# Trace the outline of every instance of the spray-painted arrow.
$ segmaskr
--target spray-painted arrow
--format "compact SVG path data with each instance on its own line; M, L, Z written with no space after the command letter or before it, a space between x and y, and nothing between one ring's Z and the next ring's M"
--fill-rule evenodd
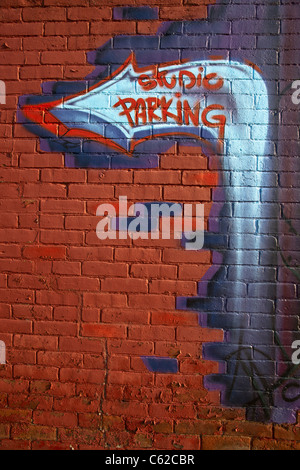
M229 143L226 153L233 156L252 154L250 138L261 141L262 148L267 135L268 119L268 97L264 82L259 72L249 65L222 60L196 61L177 64L167 64L142 68L138 68L133 53L115 73L86 90L80 93L49 102L34 104L27 103L20 108L26 119L51 133L56 138L76 138L98 142L110 148L127 155L133 155L139 144L148 140L180 136L195 138L203 142L217 143L219 152L224 142ZM257 106L260 110L260 125L255 127Z

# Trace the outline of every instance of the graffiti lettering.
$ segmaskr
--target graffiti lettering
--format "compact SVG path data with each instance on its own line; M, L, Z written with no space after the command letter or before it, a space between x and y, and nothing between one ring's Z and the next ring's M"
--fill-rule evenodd
M224 81L222 77L218 77L217 73L211 73L203 77L203 67L198 67L199 73L196 75L192 72L188 70L180 70L178 76L174 73L170 78L166 76L170 73L166 70L160 71L158 68L156 75L152 77L146 74L141 74L138 79L138 82L142 89L148 91L154 90L157 86L161 88L165 87L169 89L174 89L178 83L182 89L184 88L188 90L196 86L197 88L204 87L205 89L210 91L215 90L219 90L224 86Z
M140 98L136 100L132 98L119 99L114 105L115 108L121 107L122 109L118 116L126 116L130 127L135 127L150 124L156 121L166 123L172 121L179 125L189 125L198 126L202 123L208 127L218 127L220 139L224 137L224 129L226 122L226 117L222 115L215 115L210 118L217 122L211 122L208 118L208 113L215 110L224 110L223 106L217 104L206 107L200 117L200 101L196 105L192 107L187 100L180 100L181 95L176 93L177 101L172 98L168 100L164 96L160 99L155 97L151 97L144 99ZM176 114L169 110L174 109Z

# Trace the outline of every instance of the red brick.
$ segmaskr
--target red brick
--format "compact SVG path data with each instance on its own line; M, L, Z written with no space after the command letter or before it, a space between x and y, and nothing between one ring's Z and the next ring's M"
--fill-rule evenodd
M99 291L100 287L100 282L98 279L89 277L79 276L81 277L75 276L69 276L67 277L59 277L57 280L57 286L59 290L64 290L87 291Z
M193 325L198 326L199 322L198 315L197 313L187 312L165 312L160 311L156 312L151 312L151 323L158 325Z
M64 8L44 8L46 7L38 8L36 7L32 8L28 8L28 7L23 10L23 20L26 21L34 21L32 22L41 21L64 21L66 18L66 12Z
M163 295L159 295L153 294L146 295L130 294L129 297L128 304L130 307L137 308L161 309L171 310L175 308L175 297Z
M66 38L58 37L40 37L37 43L36 38L33 38L28 37L23 39L23 46L25 51L30 50L36 50L40 51L45 50L66 50L67 48L67 40Z
M43 32L43 24L37 22L33 24L20 23L4 24L1 25L1 34L3 37L10 36L42 36Z
M9 438L10 432L10 427L8 425L4 424L0 424L0 439L2 440L8 438Z
M85 35L89 33L89 26L88 22L80 21L75 23L69 22L70 23L62 22L45 23L45 36L77 36Z
M189 280L194 279L198 281L203 277L211 266L210 264L206 265L207 264L202 264L196 265L186 264L188 265L183 265L179 266L178 278L180 279L184 279Z
M18 197L18 185L12 185L4 183L2 183L0 189L0 196L3 198L11 198Z
M159 250L149 248L142 249L144 248L116 248L115 253L115 257L116 261L123 261L128 262L132 261L143 262L156 262L160 261L161 256Z
M77 37L78 36L73 36L68 38L68 50L83 50L85 51L90 50L94 50L100 47L106 43L107 41L111 40L111 36L109 34L103 35L100 34L96 35L89 35Z
M84 52L78 51L44 51L41 55L41 64L65 64L63 65L72 64L86 64L86 57Z
M132 403L126 402L112 402L106 401L103 405L103 412L109 415L130 416L142 416L140 417L146 416L146 409L147 405L135 402L130 402Z
M75 427L77 424L77 417L75 413L61 412L37 411L33 411L33 423L39 425L43 425L51 427L51 426L56 427Z
M113 249L110 247L100 248L102 247L68 247L68 257L71 259L83 261L92 260L96 262L101 261L113 261Z
M58 380L58 368L53 367L49 367L46 368L42 366L34 365L21 365L14 365L14 377L17 378L39 379L50 380Z
M131 292L146 293L148 289L146 280L126 278L128 279L110 278L108 279L103 279L101 282L101 291L103 292L107 291L108 292Z
M65 228L67 229L92 230L96 230L97 223L97 219L93 216L85 215L81 216L66 216L65 221Z
M234 421L226 423L226 435L244 436L249 437L253 436L257 438L260 437L266 437L273 438L273 426L270 424L266 424L254 422L248 422L246 421L242 422L238 421ZM296 439L296 436L290 438L292 439ZM299 437L300 439L300 432Z
M0 220L0 227L2 228L6 227L7 228L17 228L18 226L18 220L16 215L8 213L2 213L2 217Z
M49 182L64 183L76 183L85 182L86 178L85 171L81 170L65 169L43 169L41 173L41 181Z
M135 34L136 30L136 22L132 21L112 22L107 21L103 22L92 22L90 32L93 35L102 34L106 35L121 34Z
M37 215L33 213L28 213L30 214L21 214L19 217L19 227L22 228L31 228L35 226L38 226L39 220Z
M118 339L115 339L110 341L108 349L109 354L118 354L139 355L137 356L146 355L153 355L154 351L154 343L152 342L127 340L127 341L122 340Z
M198 328L181 326L177 332L177 339L180 341L223 341L223 331L219 330L204 328Z
M65 261L54 261L53 264L53 273L60 274L65 274L78 275L78 277L81 273L81 265L79 262Z
M23 251L23 257L25 258L34 259L38 258L49 259L65 259L66 255L66 249L65 247L53 246L26 246Z
M9 407L14 408L34 410L38 409L39 410L50 410L53 405L53 398L48 396L41 397L40 395L36 396L27 394L19 395L21 394L11 394L9 397Z
M69 185L69 194L68 192L70 198L75 197L75 198L94 199L103 199L109 198L114 199L114 190L113 186L109 185L98 185L90 184L86 185L74 184Z
M158 418L169 418L172 416L178 418L185 418L196 419L196 411L191 404L179 405L171 405L152 403L149 407L149 417Z
M43 439L51 440L56 441L56 430L53 426L49 427L32 424L16 424L12 426L11 437L14 439L28 439L32 441Z
M30 321L11 319L0 319L0 331L3 333L9 332L10 333L24 333L24 334L33 332L32 331L32 322Z
M156 280L152 280L149 286L149 292L152 293L173 294L182 295L197 295L197 283L195 282L182 281Z
M188 20L188 19L195 20L195 9L192 7L186 6L170 7L160 7L160 19L165 20L181 20L183 19ZM207 17L207 11L206 6L200 5L197 9L197 17L198 19Z
M41 276L37 276L24 274L20 275L16 274L13 274L8 276L8 287L24 288L37 289L48 289L49 287L48 282L46 278Z
M100 321L100 310L96 308L83 308L81 312L82 317L82 321L87 322L96 323Z
M122 384L126 383L128 386L139 387L146 386L150 386L150 387L154 385L154 378L152 373L147 373L144 369L144 373L142 375L140 372L116 371L110 371L107 379L108 383L113 384Z
M18 451L30 450L31 448L31 442L27 440L26 441L18 440L9 440L3 439L2 441L1 439L0 448L2 450L20 450Z
M183 184L188 185L211 186L215 186L218 184L219 180L219 176L217 172L209 171L184 171L183 173L182 180Z
M60 371L60 377L62 382L86 383L91 384L102 384L104 380L105 372L103 371L85 369L69 368L62 368Z
M98 409L99 405L99 400L91 400L84 397L78 396L79 397L65 398L56 398L54 401L54 407L53 407L55 411L63 411L81 413L96 413ZM84 414L80 416L85 416ZM80 418L79 421L80 423Z
M1 301L5 303L9 302L16 303L24 303L24 304L28 303L32 304L34 301L34 294L32 290L20 289L0 289L0 295Z
M9 363L12 364L36 364L36 355L35 351L28 351L24 350L20 351L21 350L9 349L7 353L7 358Z
M62 229L64 228L64 216L62 215L51 215L49 214L44 216L40 214L39 220L39 224L40 228Z
M9 409L0 409L0 419L2 423L9 422L7 423L22 422L28 422L28 424L31 420L32 412L31 410Z
M198 149L199 156L190 155L180 156L174 156L166 155L162 156L160 160L161 164L161 167L168 170L173 169L194 169L199 171L201 169L207 169L207 158L201 155L201 153Z
M105 361L103 357L98 355L89 355L85 354L83 363L85 368L92 369L101 369L105 368Z
M111 323L115 323L119 324L122 323L129 324L133 323L140 324L149 324L150 314L147 310L141 309L140 310L134 309L128 309L124 308L120 309L112 308L114 309L104 308L102 311L101 318L102 322Z
M63 156L56 154L39 154L20 154L20 167L37 168L42 167L40 168L48 167L46 168L53 167L62 167L63 163Z
M68 0L44 0L44 5L47 6L53 6L51 5L58 6L65 6L69 7L70 6L70 2L72 5L73 6L78 6L82 5L82 0L70 0L72 1Z
M253 450L276 450L274 451L283 450L299 450L300 446L298 441L292 441L282 440L263 438L259 438L257 439L253 439L252 445L251 448Z
M34 335L30 335L14 335L14 346L17 348L23 348L31 350L39 350L43 349L48 350L57 350L58 341L56 337L51 337Z
M116 184L125 183L133 183L133 174L132 170L95 170L91 169L88 173L88 183L99 183L103 184L108 183L118 183Z
M169 262L176 262L177 264L182 263L194 263L196 262L207 265L211 260L211 255L210 251L204 250L196 251L198 252L192 251L188 251L181 249L180 250L176 249L165 249L163 253L163 261L168 263Z
M221 436L202 436L202 441L201 450L250 450L251 441L251 437L243 437Z
M32 441L32 450L37 450L39 451L44 450L49 451L70 450L70 445L66 443L62 443L56 442L54 443L50 441L42 440L40 441Z
M120 370L124 371L128 371L130 368L130 357L128 356L120 356L116 355L114 356L110 356L108 359L108 367L110 371L115 370L120 371Z
M3 392L11 394L14 393L20 393L27 392L29 388L29 382L28 382L24 380L11 380L3 378L0 382L0 392Z
M3 8L2 6L1 11L1 20L0 18L1 23L7 22L7 23L20 21L21 19L21 14L22 10L19 8Z
M40 335L74 336L77 334L77 323L68 322L64 321L65 322L45 321L40 321L35 323L34 330L35 334Z
M207 375L209 374L218 373L218 366L216 362L212 361L205 361L194 359L187 359L183 358L179 365L180 367L180 372L184 373L185 374L194 374L192 373L199 374Z
M36 66L25 66L21 68L20 73L20 78L23 79L63 79L63 67L59 65L48 66L38 65Z
M84 202L79 200L46 200L41 202L41 212L44 213L50 212L48 213L64 214L68 214L77 213L81 215L84 213Z
M115 325L87 324L83 324L82 327L82 333L81 331L82 336L96 337L109 338L126 338L127 332L126 326L120 325Z
M93 66L89 65L66 65L64 68L64 79L82 79L82 77L89 75L93 70Z
M7 65L4 64L0 66L0 75L2 80L7 80L5 79L12 80L18 79L18 68L17 66L13 66L9 64Z
M139 171L134 173L134 183L139 184L137 183L148 184L181 184L181 173L178 171L158 171L160 170L155 171Z
M76 244L79 245L83 244L83 233L77 231L65 230L52 230L40 230L40 238L42 243L51 244L68 244L72 245Z
M123 277L127 277L128 273L128 266L124 263L108 263L97 261L87 261L82 263L82 273L86 275L107 276Z
M24 269L31 269L28 271L24 271L27 272L31 272L32 270L33 263L29 261L19 261L10 259L6 260L2 258L20 258L21 256L21 247L17 245L10 244L8 245L4 244L0 244L0 263L4 263L0 265L1 272L7 269L3 267L4 266L14 266L14 262L15 263L20 263L20 264L17 268L16 264L15 264L15 268L17 269L17 272L22 272L22 267L21 269L22 262L26 268ZM14 272L14 269L11 269L11 271Z
M78 309L75 307L69 307L65 306L63 307L55 307L53 311L53 316L54 320L61 321L77 321L78 319Z
M126 196L130 199L135 201L138 200L154 200L156 201L161 199L161 189L159 186L153 185L152 186L148 185L134 186L136 185L125 186L117 185L116 188L115 195L117 198L121 196Z
M178 201L198 201L203 202L211 200L211 193L210 189L206 188L197 187L191 186L184 186L186 187L178 186L168 186L164 188L164 196L165 200Z
M8 304L0 304L0 318L2 319L6 318L7 319L11 317L11 306Z
M106 8L86 7L70 7L72 8L68 8L68 13L67 13L69 21L70 20L85 20L90 21L91 19L96 20L104 20L104 19L108 20L112 18L112 12L111 8Z
M164 264L160 265L144 264L132 264L130 270L130 274L134 276L134 277L150 279L154 278L165 279L175 279L177 276L177 267L172 265L168 266Z
M150 21L152 22L146 21L142 21L137 23L137 32L138 34L147 35L154 35L158 33L159 29L161 26L161 21Z
M97 293L96 293L87 293L83 295L83 305L87 307L112 307L110 306L119 307L126 306L126 295L124 294Z
M67 337L61 337L59 343L61 351L72 352L98 353L102 355L103 349L103 343L98 339L94 339Z

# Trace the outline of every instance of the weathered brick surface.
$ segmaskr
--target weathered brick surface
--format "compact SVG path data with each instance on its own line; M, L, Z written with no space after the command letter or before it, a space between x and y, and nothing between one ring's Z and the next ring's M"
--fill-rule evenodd
M199 450L300 449L300 423L282 425L247 421L244 408L222 407L219 391L208 390L203 380L205 376L222 372L217 361L204 359L203 344L224 342L224 329L199 327L199 308L191 311L177 305L177 297L197 296L198 283L214 263L210 248L197 253L184 251L179 240L99 240L96 236L96 208L103 202L117 202L118 196L127 196L130 202L172 201L183 203L197 202L204 204L207 227L212 200L219 201L214 189L221 183L217 162L201 153L199 148L179 142L160 155L158 168L128 169L65 168L64 154L42 150L38 138L16 121L18 98L26 94L40 94L44 81L82 80L95 69L88 63L86 54L109 41L117 53L130 53L132 35L154 35L164 22L206 19L211 1L197 0L106 0L0 0L0 80L5 81L7 89L6 104L0 104L0 338L7 346L7 364L0 366L0 449L169 449ZM299 71L298 29L288 14L281 24L273 18L263 18L263 5L249 0L233 6L237 18L255 18L264 22L266 35L258 37L257 48L265 50L266 69L280 59L272 38L279 28L286 37L283 47L292 53L281 60L285 70L297 80ZM263 161L249 156L247 175L243 175L245 186L253 187L253 171L258 169L277 190L280 186L281 210L287 205L287 215L299 226L299 191L291 191L298 177L289 154L283 152L283 163L279 177L270 162L275 143ZM264 283L247 286L250 297L257 298L258 312L268 315L274 306L269 297L276 281L281 292L277 307L280 314L297 313L299 286L282 270L270 265L263 268ZM157 48L174 50L180 58L183 50L195 43L194 50L201 46L195 39L196 21L181 24L186 36L170 39L166 35ZM140 356L160 356L178 360L178 373L159 374L148 371ZM114 7L146 6L154 8L152 19L120 19ZM218 298L234 318L240 298L231 298L230 285L240 267L238 263L226 270L229 294ZM299 131L292 121L299 120L299 109L284 111L281 116L289 140L295 142L296 156ZM274 194L261 188L256 194L264 204L260 227L267 220L276 219ZM248 207L233 204L229 210L258 224L250 193L244 187L240 199L249 203ZM248 249L256 240L251 231L241 240L232 238L230 249L234 252ZM228 26L228 44L217 45L225 57L232 38L242 31L233 20ZM299 258L297 240L286 237L281 240ZM263 241L266 248L276 249L276 239L267 236ZM283 72L278 86L285 88L289 83ZM241 48L255 48L250 37ZM220 17L215 28L227 27ZM239 162L237 157L235 178L239 178ZM115 38L123 34L121 45ZM248 22L244 33L250 34ZM282 143L276 141L276 152ZM239 287L245 292L246 284Z

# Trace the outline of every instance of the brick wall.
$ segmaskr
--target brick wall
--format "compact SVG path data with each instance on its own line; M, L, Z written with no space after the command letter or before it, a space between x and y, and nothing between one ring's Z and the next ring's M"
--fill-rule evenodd
M6 363L0 366L0 449L163 449L204 450L227 449L299 449L298 391L299 384L298 367L291 362L292 342L298 339L298 287L299 172L299 106L292 102L291 84L300 78L297 43L299 8L293 1L280 2L179 0L107 0L2 0L0 10L0 78L6 85L6 101L0 104L0 207L0 339L6 350ZM24 115L24 105L39 106L78 93L117 71L133 51L139 68L177 61L223 60L229 68L237 60L251 69L250 87L258 69L267 88L268 107L263 107L261 95L253 96L253 109L242 109L242 121L234 121L235 106L230 123L246 124L245 136L228 139L222 154L208 151L194 135L182 139L178 134L137 148L132 155L93 145L77 133L73 142L64 132L82 127L72 119L61 124L43 109L43 119L38 123L36 115ZM201 251L186 251L180 239L98 239L96 208L103 203L118 203L119 196L127 196L129 203L175 202L204 204L205 244ZM245 141L251 143L244 153L235 145ZM262 137L267 114L267 135Z

